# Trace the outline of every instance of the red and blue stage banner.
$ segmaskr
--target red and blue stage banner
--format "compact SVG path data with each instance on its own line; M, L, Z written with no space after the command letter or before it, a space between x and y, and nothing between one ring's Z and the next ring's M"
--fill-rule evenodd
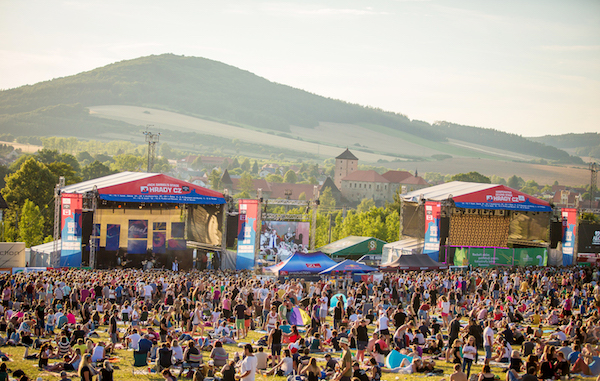
M573 208L562 208L561 212L563 221L563 243L562 247L563 255L563 266L573 265L573 258L575 254L575 246L577 222L577 209Z
M118 251L120 246L120 224L107 224L107 228L106 241L105 250L110 251Z
M128 238L139 239L143 239L141 238L148 239L148 220L129 220Z
M507 187L499 184L498 186L464 195L452 198L457 208L479 209L506 210L541 212L551 212L552 210L549 203L545 201Z
M82 194L61 194L61 255L59 265L62 267L81 267L82 253L81 247L82 239Z
M241 199L239 203L238 244L237 249L236 270L252 269L255 264L255 256L258 214L259 212L259 200Z
M177 239L182 239L184 238L185 228L185 223L181 222L174 222L172 223L171 224L171 237Z
M425 232L423 253L429 255L436 263L439 258L440 236L440 230L439 226L440 224L441 204L438 202L427 201L425 204Z
M153 234L153 252L157 254L165 254L166 252L166 232L154 231Z
M110 201L123 202L169 203L188 204L225 204L225 199L221 193L192 184L161 174L154 176L121 184L106 187L98 188L98 192L101 199Z
M169 239L168 242L168 249L177 251L180 250L186 250L187 246L187 241L184 239Z

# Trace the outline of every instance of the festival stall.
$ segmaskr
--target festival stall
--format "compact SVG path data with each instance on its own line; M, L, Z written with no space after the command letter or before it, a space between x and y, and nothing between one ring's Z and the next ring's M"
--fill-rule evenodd
M350 236L328 244L318 249L322 252L329 255L333 258L357 259L366 254L373 255L381 255L383 247L386 243L385 241L372 237Z
M409 254L405 255L401 255L392 262L384 264L380 267L380 271L403 271L426 270L448 269L448 265L439 263L435 261L429 256L425 254Z
M290 277L312 275L319 275L320 272L333 266L337 263L322 252L304 253L296 252L288 259L273 266L267 267L262 270L268 272L280 277Z
M370 272L377 271L377 269L355 261L351 260L344 260L343 262L337 263L331 267L324 270L319 273L319 274L323 275L327 274L338 273L366 273Z
M423 254L424 241L423 239L411 238L406 238L399 241L389 243L384 245L382 251L381 264L383 264L394 261L396 259L401 255L414 254Z

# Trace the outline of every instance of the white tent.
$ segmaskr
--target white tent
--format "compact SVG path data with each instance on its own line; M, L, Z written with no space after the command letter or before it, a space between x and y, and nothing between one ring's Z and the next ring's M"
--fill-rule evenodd
M381 265L392 262L397 259L400 255L413 254L422 254L423 251L424 241L423 239L411 238L407 238L402 240L390 243L384 245L382 251L382 256Z
M36 246L32 246L29 250L29 258L28 262L30 267L59 267L60 258L61 250L61 240L58 240L56 246L57 250L55 252L55 243L51 242L43 244Z

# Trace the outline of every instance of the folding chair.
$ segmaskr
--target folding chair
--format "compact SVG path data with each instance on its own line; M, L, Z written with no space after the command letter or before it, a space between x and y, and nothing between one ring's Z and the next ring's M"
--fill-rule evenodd
M147 367L148 365L148 354L146 353L139 353L134 351L133 356L132 373L133 375L140 374L145 374L146 373L138 371L136 374L136 368Z

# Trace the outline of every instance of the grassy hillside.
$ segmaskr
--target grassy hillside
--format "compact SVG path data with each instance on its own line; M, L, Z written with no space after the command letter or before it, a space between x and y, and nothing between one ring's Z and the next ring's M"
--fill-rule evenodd
M206 59L165 54L120 62L76 75L0 92L0 128L13 134L62 135L90 136L100 131L110 132L115 129L133 126L86 115L85 107L104 105L124 105L150 107L235 125L272 130L289 133L292 126L315 129L322 123L381 126L406 136L413 136L431 143L447 143L449 138L566 163L578 163L581 159L567 155L564 151L513 135L491 130L445 123L433 125L419 121L412 121L403 115L323 97L287 86L271 82L246 71L218 62Z
M242 123L275 130L288 131L290 125L314 127L321 121L344 122L362 121L385 125L419 135L427 135L430 140L443 140L432 128L416 127L403 115L376 110L322 97L300 90L274 83L250 73L225 64L203 58L183 57L168 54L146 57L120 62L87 72L72 76L0 92L0 113L22 113L51 105L80 103L85 106L115 104L146 106L216 118L226 121Z

